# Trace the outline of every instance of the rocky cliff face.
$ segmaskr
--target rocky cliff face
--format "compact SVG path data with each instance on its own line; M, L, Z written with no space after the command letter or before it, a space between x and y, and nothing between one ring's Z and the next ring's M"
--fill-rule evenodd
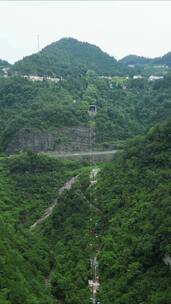
M59 153L66 152L89 151L92 145L95 140L95 131L87 127L79 126L81 127L69 127L71 128L66 127L47 132L38 130L27 129L23 129L18 132L8 144L6 147L6 152L12 153L24 150L31 150L35 152L48 151L56 151ZM90 139L91 136L91 141Z

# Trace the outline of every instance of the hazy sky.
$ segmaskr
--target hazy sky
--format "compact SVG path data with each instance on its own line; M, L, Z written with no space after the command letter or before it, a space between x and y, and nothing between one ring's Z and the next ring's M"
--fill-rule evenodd
M131 53L151 57L161 56L171 50L171 1L0 1L0 58L5 59L12 63L21 58L37 51L37 34L40 34L40 44L41 48L63 37L72 37L95 44L111 55L118 59Z

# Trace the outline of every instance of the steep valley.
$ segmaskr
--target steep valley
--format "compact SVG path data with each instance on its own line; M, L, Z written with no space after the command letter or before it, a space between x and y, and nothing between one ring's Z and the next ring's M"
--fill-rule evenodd
M12 65L5 61L0 60L0 231L0 304L108 304L169 304L171 297L170 270L171 262L170 231L171 172L171 89L170 54L153 60L137 56L128 56L119 62L96 46L70 38L64 38L46 47L40 52L26 57ZM154 65L164 63L162 76L149 81L149 71L156 69ZM129 68L130 62L138 66Z
M90 166L81 166L77 163L71 162L62 162L50 157L38 155L30 152L7 158L1 156L1 211L1 229L3 233L1 241L1 287L1 303L64 303L68 304L83 303L88 303L90 295L87 284L90 273L89 259L91 254L89 235L89 221L90 213L96 223L96 230L99 236L100 251L99 258L99 272L101 288L98 297L102 303L169 303L170 294L169 287L170 267L164 263L164 257L169 254L169 214L171 162L171 121L157 126L149 131L145 137L139 137L129 142L125 148L124 152L118 154L112 162L102 166L96 178L98 183L90 185ZM58 202L51 215L30 231L30 227L44 212L48 206L58 197ZM70 189L66 190L58 196L58 190L69 177L80 175ZM94 204L95 208L89 208L89 202ZM4 264L4 257L9 259L8 263ZM8 240L8 253L5 245Z

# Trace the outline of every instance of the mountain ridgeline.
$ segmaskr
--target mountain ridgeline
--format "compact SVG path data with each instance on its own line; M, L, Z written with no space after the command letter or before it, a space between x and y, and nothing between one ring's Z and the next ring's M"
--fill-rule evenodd
M165 65L169 67L171 67L171 52L168 52L168 53L160 57L153 58L149 58L141 56L133 55L129 55L125 57L120 60L118 61L126 65L137 65L142 64Z
M152 62L152 59L146 57L135 55L128 55L118 61L126 65L131 65L144 64L148 64Z
M96 256L99 263L98 272L100 287L97 293L97 304L169 304L171 299L170 280L171 253L169 229L170 221L171 179L171 73L169 69L169 54L162 58L163 64L158 61L151 63L151 59L134 56L130 56L119 62L95 46L68 37L51 44L38 53L24 58L12 65L0 60L0 234L0 304L86 304L92 302L88 281L93 279L92 257ZM89 156L88 162L62 160L53 156L58 153L64 154L73 153L78 156L79 152L92 151L107 151L118 150L111 162L95 163L94 156ZM89 113L90 104L96 109L96 115L92 118ZM162 77L149 79L151 72ZM94 170L98 174L92 178Z
M84 73L88 70L94 70L97 74L102 75L123 75L129 69L118 63L117 60L110 56L104 52L98 47L85 42L81 42L75 39L71 38L64 38L47 46L43 49L39 53L28 56L21 60L15 63L13 69L19 73L24 74L33 74L53 76L53 75L65 77L68 75L80 74Z
M10 68L11 64L10 66L10 62L9 64L7 61L0 59L0 76L3 76L4 74L4 69Z
M141 56L133 55L129 55L117 61L116 59L100 49L100 48L90 43L78 41L77 39L71 38L63 38L58 41L52 43L44 48L39 52L25 57L17 62L13 65L9 65L7 62L0 60L0 67L2 62L10 67L10 74L27 75L34 75L64 78L79 76L84 75L89 70L95 71L98 75L109 76L118 76L133 75L137 73L141 73L145 75L157 74L158 75L166 73L168 68L171 68L171 51L160 57L152 58L148 58ZM149 68L143 68L149 65Z

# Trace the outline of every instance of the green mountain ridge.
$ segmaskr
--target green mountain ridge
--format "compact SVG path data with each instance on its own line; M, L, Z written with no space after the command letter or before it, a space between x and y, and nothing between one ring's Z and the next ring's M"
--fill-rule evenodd
M90 69L101 75L118 75L122 74L128 70L127 68L118 63L115 59L104 52L98 47L90 44L86 42L81 42L73 38L63 38L58 41L51 44L42 49L39 53L28 56L19 61L14 64L13 69L15 71L22 74L29 74L48 75L52 76L54 75L58 76L67 77L68 74L71 75L83 73Z
M144 64L146 64L151 63L152 59L150 58L145 57L131 54L132 55L128 55L119 60L119 62L123 63L121 64L129 65Z
M12 65L8 62L4 60L0 59L0 76L3 76L4 74L4 73L3 69L6 68L10 68L11 66Z
M161 57L151 58L135 55L129 55L119 60L118 60L104 52L98 47L87 42L81 42L74 38L63 38L58 41L54 42L43 48L40 52L27 56L10 66L7 62L0 60L5 64L7 63L9 67L11 66L11 74L17 73L23 75L35 75L67 78L69 74L71 76L85 74L87 70L94 70L99 75L104 75L108 76L117 75L117 76L124 75L124 76L136 74L138 72L143 70L129 68L128 65L134 65L142 69L142 66L156 67L164 66L156 72L159 74L165 72L166 67L171 67L171 51ZM145 69L144 75L150 75L150 73L155 73L156 69Z
M87 281L93 277L89 259L97 252L98 256L100 287L97 297L99 304L169 304L171 296L170 265L166 263L165 257L171 257L170 236L171 160L171 72L163 71L164 78L149 83L148 76L138 79L126 78L128 69L95 46L68 37L46 47L40 53L29 56L10 67L8 77L0 77L0 226L1 237L0 242L0 304L86 304L90 302L90 292ZM89 151L93 148L102 150L119 149L111 162L93 165L91 158L89 163L83 162L64 161L36 152L53 151ZM24 74L50 76L62 76L64 79L56 83L50 80L34 81L23 78ZM154 70L149 63L132 70L133 75L142 72L147 75ZM89 105L96 105L97 114L92 120L88 113ZM95 181L90 180L90 173L96 168L100 169ZM61 191L61 187L67 184L75 176L71 189ZM141 58L141 62L151 60ZM169 53L164 60L169 60ZM104 75L111 77L98 77Z
M153 58L149 58L141 56L135 55L130 55L126 56L118 61L121 63L127 65L137 65L142 64L165 65L169 67L171 67L171 52L168 52L168 53L160 57Z

